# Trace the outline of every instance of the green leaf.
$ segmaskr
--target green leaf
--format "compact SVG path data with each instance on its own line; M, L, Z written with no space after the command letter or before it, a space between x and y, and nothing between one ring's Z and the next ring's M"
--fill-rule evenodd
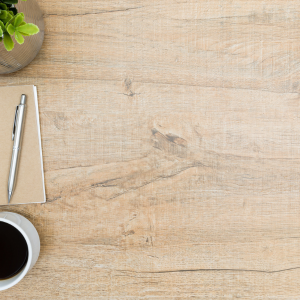
M0 20L0 27L3 31L4 33L6 31L4 23Z
M17 4L18 2L18 0L4 0L1 2L8 4Z
M28 23L28 24L20 26L17 27L17 31L18 31L23 34L24 32L24 34L33 35L38 33L39 32L39 28L35 25L31 23Z
M11 35L15 35L14 34L16 30L15 28L12 24L8 24L10 25L6 28L8 33Z
M4 20L4 23L6 23L5 26L7 28L11 23L12 25L16 17L14 16L13 18L9 13L8 16L10 18L6 19L6 22Z
M0 27L0 36L2 39L3 33L3 31Z
M4 45L7 51L11 51L14 47L14 43L10 35L6 32L5 31L3 39Z
M7 5L3 3L0 3L0 9L3 10L7 10Z
M29 36L31 35L21 32L20 33L24 36ZM18 32L19 32L19 31L18 30Z
M20 25L24 20L24 16L22 14L18 14L15 16L14 25L16 27L20 26Z
M8 13L7 12L7 17L4 19L2 19L3 23L7 25L7 21L8 23L12 18L12 16Z
M23 21L20 25L20 26L25 25L26 25L26 22ZM29 34L22 33L23 36L29 36Z
M0 19L6 19L8 16L8 12L4 10L1 10L0 13Z
M20 33L17 31L16 30L15 37L16 41L20 44L23 44L24 42L24 38L21 33Z

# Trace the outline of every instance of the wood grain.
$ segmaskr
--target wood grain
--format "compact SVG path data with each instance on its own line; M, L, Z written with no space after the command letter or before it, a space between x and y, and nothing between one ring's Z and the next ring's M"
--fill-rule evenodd
M216 299L296 300L300 298L300 186L300 53L300 3L293 0L253 1L115 0L107 1L75 0L71 1L39 0L46 22L45 41L41 52L29 66L17 73L0 77L0 85L33 84L38 85L47 195L48 203L41 205L6 207L0 209L21 213L34 223L41 237L42 247L40 259L28 276L18 286L0 294L0 299Z

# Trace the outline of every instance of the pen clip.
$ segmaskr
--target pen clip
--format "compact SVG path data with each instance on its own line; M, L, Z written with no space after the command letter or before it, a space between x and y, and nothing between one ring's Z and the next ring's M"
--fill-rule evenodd
M16 122L18 110L19 106L16 106L16 108L14 122L13 126L12 139L14 141L15 134Z

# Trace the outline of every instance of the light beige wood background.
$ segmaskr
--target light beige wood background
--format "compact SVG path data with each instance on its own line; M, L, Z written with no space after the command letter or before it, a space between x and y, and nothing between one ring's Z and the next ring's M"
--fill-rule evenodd
M46 24L46 35L42 50L33 63L18 73L0 77L0 85L33 84L38 86L48 204L0 208L23 214L33 222L41 237L42 246L40 259L32 271L18 286L0 294L1 299L252 299L292 300L300 299L300 59L300 2L295 0L253 1L199 0L109 0L40 1Z

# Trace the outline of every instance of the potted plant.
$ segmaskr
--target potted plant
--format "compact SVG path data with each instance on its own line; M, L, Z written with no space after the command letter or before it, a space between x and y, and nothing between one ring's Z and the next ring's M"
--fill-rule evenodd
M44 34L44 23L42 13L36 1L34 0L0 0L0 74L13 72L22 68L32 61L39 51L43 42Z
M25 17L24 13L18 11L14 4L18 4L18 0L0 0L0 37L1 35L0 42L2 42L2 40L7 51L11 51L14 47L14 42L11 36L14 36L17 43L22 44L24 43L24 36L28 36L36 34L39 32L39 28L34 24L25 22ZM28 0L21 0L26 1Z

